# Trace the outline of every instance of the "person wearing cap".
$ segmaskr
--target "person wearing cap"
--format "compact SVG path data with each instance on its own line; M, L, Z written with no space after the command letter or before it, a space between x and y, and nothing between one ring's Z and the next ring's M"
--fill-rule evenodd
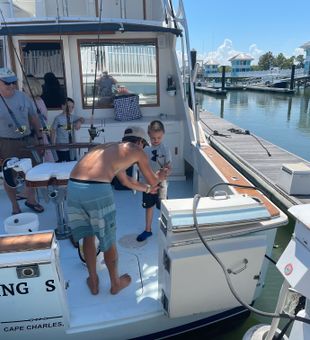
M110 293L115 294L129 285L131 281L130 275L126 274L120 276L118 272L118 256L116 244L115 206L111 182L115 175L121 183L131 189L148 193L158 191L159 183L167 177L167 169L163 168L154 174L149 164L147 156L142 149L148 144L148 138L142 127L130 126L125 130L122 142L115 142L103 144L92 148L76 165L71 172L67 190L67 201L68 223L72 233L72 238L76 242L83 238L83 250L89 275L87 279L87 284L92 294L99 294L99 280L96 270L96 258L95 235L98 239L100 249L104 254L104 259L108 269L111 284ZM146 183L139 182L126 174L126 169L136 163L145 178Z
M34 166L36 164L33 158L31 151L26 149L26 145L33 144L33 140L31 134L32 129L34 130L39 143L43 143L43 138L40 123L37 116L35 108L29 97L23 92L16 89L17 78L14 72L7 68L0 68L0 158L3 160L14 157L21 158L31 158ZM22 212L17 201L16 188L4 181L4 188L12 205L12 214L16 214ZM36 201L34 188L26 188L27 195L25 205L37 213L43 212L44 208ZM14 182L14 177L11 181Z

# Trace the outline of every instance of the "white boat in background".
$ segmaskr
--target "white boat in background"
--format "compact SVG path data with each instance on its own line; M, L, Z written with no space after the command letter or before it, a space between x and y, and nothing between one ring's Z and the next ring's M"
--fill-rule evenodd
M249 305L261 294L268 263L264 256L271 254L277 228L287 224L287 216L257 190L230 164L210 146L200 126L199 115L194 104L195 68L185 66L190 54L187 25L182 0L174 10L171 1L150 0L56 1L13 1L1 1L0 58L6 66L14 69L18 76L20 89L24 70L43 80L45 72L53 72L59 79L67 95L75 100L76 111L87 120L76 135L81 156L88 144L121 140L125 128L131 124L146 128L149 122L160 118L166 126L165 142L171 150L173 171L169 181L169 199L163 202L161 211L157 213L158 228L154 227L153 236L143 243L136 242L136 237L144 228L144 212L141 206L141 196L128 191L115 191L117 211L117 241L120 271L130 273L132 284L115 296L109 293L107 268L99 257L100 293L96 296L91 295L85 283L87 271L68 237L70 233L66 226L65 201L66 182L73 164L43 164L25 170L27 184L37 187L45 212L39 215L38 228L30 228L24 214L10 218L11 210L4 191L0 191L1 210L0 215L0 339L97 339L164 338L209 325L248 312L231 293L220 267L199 237L199 233L226 266L233 285L242 299ZM140 94L143 119L132 121L115 121L112 103L101 103L95 88L95 78L106 69L116 79L127 79L125 85L128 91ZM178 38L181 40L183 64L179 67L176 48ZM50 122L61 111L57 108L48 110ZM150 85L136 80L144 73L148 74ZM189 95L186 94L186 74L190 74Z

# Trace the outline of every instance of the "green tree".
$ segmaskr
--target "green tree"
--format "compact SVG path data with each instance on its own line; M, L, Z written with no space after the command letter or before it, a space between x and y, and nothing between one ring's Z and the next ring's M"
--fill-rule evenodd
M296 67L299 68L304 68L304 64L305 60L304 55L299 55L295 58L295 62L297 63Z
M272 53L270 51L260 56L258 63L259 68L262 70L268 70L273 66L275 66L275 58Z
M282 54L284 53L279 53L274 59L274 66L281 68L279 69L283 69L285 68L284 65L285 65L287 60L286 59L284 55Z

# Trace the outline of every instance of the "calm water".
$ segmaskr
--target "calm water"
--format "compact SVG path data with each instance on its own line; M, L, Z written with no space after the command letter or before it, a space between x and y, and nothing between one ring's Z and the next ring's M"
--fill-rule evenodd
M227 93L227 97L224 99L208 95L197 93L197 100L202 108L216 115L220 116L233 123L241 128L246 129L258 136L263 138L309 161L310 161L310 88L305 90L301 90L294 95L276 94L242 91L232 91Z
M202 108L233 123L243 129L246 129L258 136L263 138L309 161L310 161L310 87L305 90L301 90L294 95L270 94L255 92L240 91L228 93L226 98L222 99L214 96L197 93L197 101ZM210 332L201 330L193 333L194 336L200 339L225 340L240 340L246 331L254 325L260 323L270 324L271 320L257 315L252 314L246 319L233 324L226 324ZM273 312L277 301L278 293L283 281L282 277L278 272L274 265L270 263L263 293L255 303L255 307L264 311ZM273 251L272 258L277 261L289 241L295 224L291 221L289 225L278 229L275 244L277 245ZM286 321L281 321L280 329L286 324Z

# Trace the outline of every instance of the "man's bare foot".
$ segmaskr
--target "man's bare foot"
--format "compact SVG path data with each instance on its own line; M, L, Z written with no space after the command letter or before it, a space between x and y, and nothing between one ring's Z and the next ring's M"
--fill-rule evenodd
M98 275L95 281L91 281L90 277L88 277L86 281L88 286L90 290L93 295L97 295L99 292L99 280Z
M119 284L117 286L113 287L111 287L110 291L112 295L114 295L118 293L123 289L127 287L131 282L131 277L127 274L123 274L119 279Z

